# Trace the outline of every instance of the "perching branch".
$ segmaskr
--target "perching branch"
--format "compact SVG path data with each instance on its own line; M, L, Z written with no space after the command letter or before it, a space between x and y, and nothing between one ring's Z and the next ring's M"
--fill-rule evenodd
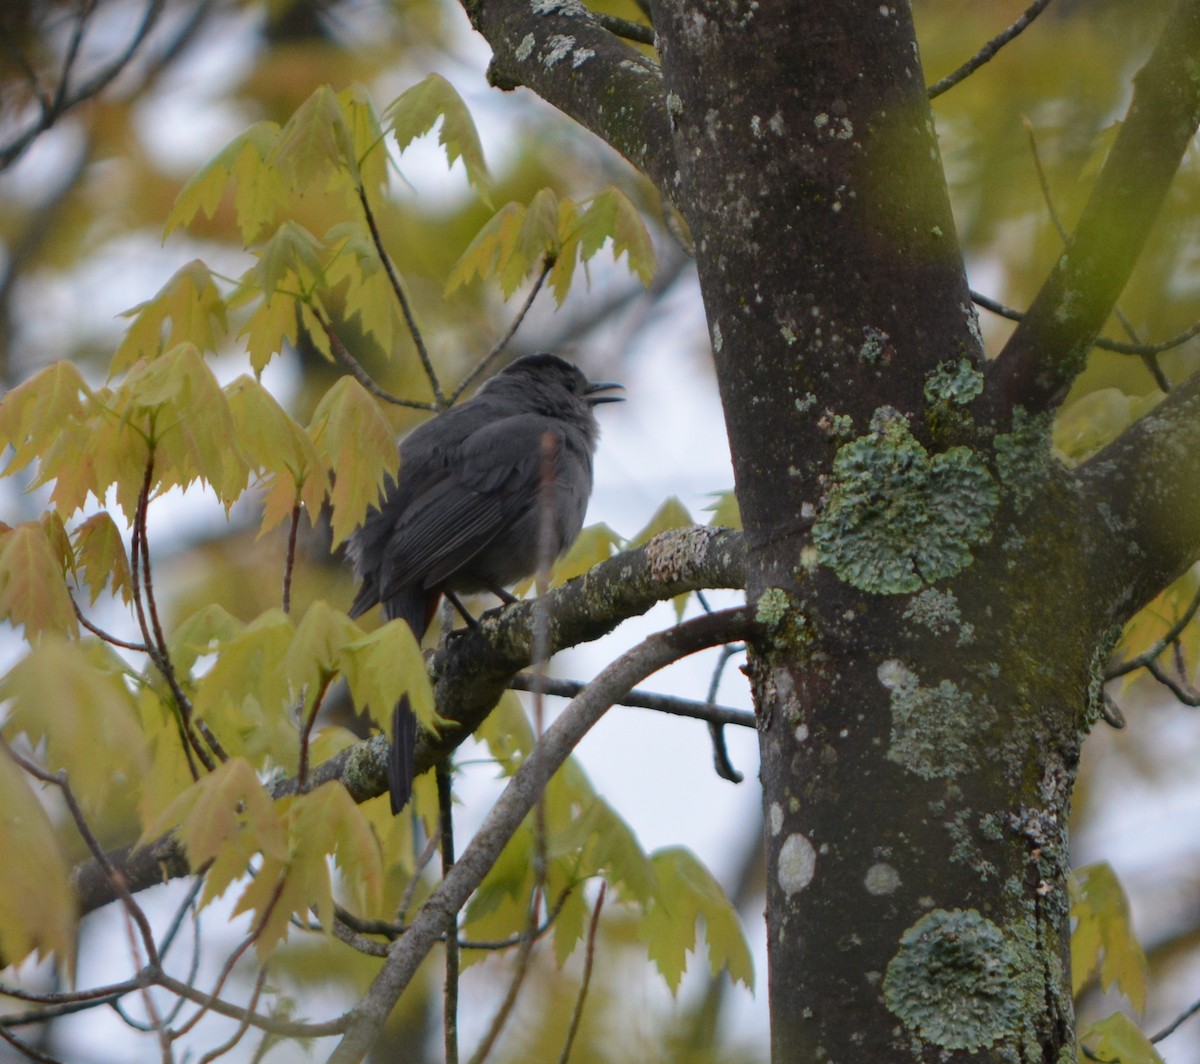
M344 1037L329 1058L330 1064L356 1064L370 1050L394 1005L439 937L451 928L454 918L494 863L503 848L535 804L548 781L606 710L637 682L671 662L710 646L749 634L751 620L745 607L690 619L669 630L651 636L605 668L584 694L575 699L547 730L525 760L454 867L416 915L407 932L392 946L388 960L364 997L351 1012Z
M1083 366L1088 352L1125 285L1200 120L1200 79L1193 76L1196 55L1200 52L1200 0L1179 0L1151 57L1135 78L1134 99L1069 245L998 358L989 366L991 415L995 425L1007 424L1018 405L1031 414L1055 408Z
M551 653L600 637L628 618L645 612L656 603L702 587L744 587L745 555L741 532L697 526L663 532L641 547L618 555L549 593ZM424 771L458 747L486 717L516 673L532 662L534 602L522 601L482 617L478 628L465 632L432 655L437 713L452 722L437 736L419 735L416 756L417 771ZM356 801L364 801L386 791L387 737L378 735L353 745L314 768L309 775L312 789L330 780L340 780ZM169 834L138 849L123 846L107 856L133 893L191 872L180 844ZM81 915L116 900L110 882L94 860L76 867L72 878ZM271 789L275 797L297 793L297 779L288 779Z

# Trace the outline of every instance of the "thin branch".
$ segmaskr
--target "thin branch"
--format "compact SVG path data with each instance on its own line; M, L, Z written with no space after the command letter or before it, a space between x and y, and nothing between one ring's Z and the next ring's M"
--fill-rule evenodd
M301 501L297 498L293 506L290 520L286 553L282 593L282 609L284 613L290 613L292 584L295 564L298 531L302 510Z
M460 382L451 393L448 402L452 406L478 377L483 374L495 359L505 350L525 318L554 264L555 260L553 256L547 256L543 263L543 267L521 307L507 330L492 348Z
M735 769L729 757L722 725L710 720L709 729L713 752L714 768L719 777L734 783L741 783L744 778L743 774ZM715 708L716 699L725 667L733 656L745 650L742 644L727 644L722 648L711 679L706 704ZM754 714L749 715L754 723Z
M368 199L365 187L359 184L357 192L374 246L386 273L418 355L432 389L437 409L445 409L448 405L411 307L384 244Z
M601 880L598 896L593 910L588 933L582 979L569 1026L566 1040L559 1058L559 1064L568 1064L571 1051L580 1025L593 971L596 940L600 914L606 897L607 883Z
M281 877L276 883L268 901L249 933L227 958L210 994L206 996L211 1001L218 1000L222 989L236 964L250 947L256 942L274 911L282 895L285 883ZM209 1010L209 1005L205 1002L190 1020L174 1032L174 1037L181 1037L194 1028ZM247 1011L252 1011L254 1006L250 1004Z
M113 61L82 84L72 94L58 93L53 101L43 100L42 110L37 120L0 150L0 171L5 169L24 153L31 143L69 110L98 94L110 84L130 62L157 22L166 4L166 0L150 0L146 7L142 20L126 48Z
M623 695L617 704L627 707L648 709L668 714L706 721L712 724L756 728L756 721L753 712L638 689L634 689ZM574 698L588 686L580 681L547 677L542 682L546 694L558 697ZM514 690L533 692L537 679L529 673L519 673L510 680L508 687Z
M43 1064L67 1064L61 1060L46 1053L20 1038L8 1030L7 1026L0 1026L0 1038L10 1045L25 1057Z
M1199 588L1184 611L1167 632L1146 651L1139 655L1106 670L1104 674L1104 681L1113 680L1141 668L1146 668L1169 646L1177 641L1183 631L1200 609L1200 590Z
M381 388L354 357L350 353L330 324L320 312L314 308L314 313L329 339L333 352L347 367L351 373L370 394L382 401L405 408L436 412L440 408L434 403L407 399L399 397Z
M511 780L455 866L421 908L405 935L392 946L388 959L369 990L349 1014L344 1036L328 1060L332 1064L358 1064L372 1047L398 999L408 985L424 957L446 931L542 793L549 780L606 710L638 681L676 660L709 646L745 637L752 631L751 616L744 607L696 618L651 636L607 666L583 694L576 698L545 732Z
M1157 1033L1149 1038L1150 1043L1158 1043L1171 1035L1185 1022L1200 1012L1200 1001L1197 1001L1181 1014L1173 1021Z
M445 980L443 1001L444 1051L445 1064L458 1064L458 1014L460 958L457 934L447 934L445 938ZM439 807L440 847L443 877L449 873L455 863L455 849L453 819L452 780L451 773L444 761L437 766L436 775Z
M1129 343L1105 337L1097 337L1093 342L1094 347L1111 352L1128 355L1146 357L1157 355L1181 346L1200 334L1200 320L1180 333L1158 342L1150 343ZM970 295L974 303L999 316L1018 323L1024 319L1025 314L975 290L971 290Z
M1051 0L1036 0L1032 5L1008 28L989 41L969 60L950 74L930 86L927 91L930 99L935 98L964 80L996 55L999 50L1022 33L1048 5Z
M300 733L299 760L297 774L297 785L301 794L309 789L309 752L311 733L326 693L336 674L331 672L322 672L320 687L314 699L312 708L303 721Z
M135 643L122 640L100 628L86 618L76 600L72 597L72 605L77 619L84 628L105 642L111 645L135 652L148 654L152 652L151 647L144 643Z
M235 1031L226 1042L218 1046L200 1058L198 1064L211 1064L221 1056L233 1050L250 1028L249 1013L255 1008L260 997L267 977L267 968L264 966L259 970L253 991L247 1005L247 1014L239 1024Z
M207 1009L220 1015L238 1020L247 1019L251 1026L284 1037L305 1039L335 1036L343 1032L351 1014L346 1013L332 1020L316 1023L294 1021L261 1014L240 1006L212 997L177 979L164 972L158 972L153 979L156 984L195 1003L204 1005Z

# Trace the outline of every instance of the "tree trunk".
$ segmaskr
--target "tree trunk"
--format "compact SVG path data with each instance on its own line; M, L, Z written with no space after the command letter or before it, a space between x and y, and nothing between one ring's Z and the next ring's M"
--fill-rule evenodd
M1072 586L1081 548L1062 530L1086 527L1070 484L1052 477L1044 423L1033 421L992 444L971 423L971 404L982 388L980 343L958 249L912 27L906 5L846 2L733 4L678 1L656 5L655 18L678 167L675 198L692 230L746 529L748 597L770 634L755 649L750 671L758 708L768 857L768 940L774 1061L968 1060L1055 1061L1072 1046L1064 828L1095 653L1108 622L1088 587Z

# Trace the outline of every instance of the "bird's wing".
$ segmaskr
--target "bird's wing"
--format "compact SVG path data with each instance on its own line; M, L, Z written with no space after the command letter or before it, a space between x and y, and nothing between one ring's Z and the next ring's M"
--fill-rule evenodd
M410 584L434 589L469 563L536 503L541 473L542 438L547 430L559 435L551 419L525 414L489 423L470 435L424 484L395 521L385 549L379 584L383 601Z

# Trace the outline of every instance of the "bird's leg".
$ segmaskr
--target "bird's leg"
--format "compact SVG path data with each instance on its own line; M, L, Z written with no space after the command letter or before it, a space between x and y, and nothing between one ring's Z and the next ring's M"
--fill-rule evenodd
M448 590L443 590L444 597L448 600L463 619L469 629L477 629L479 625L478 621L469 613L455 594Z

